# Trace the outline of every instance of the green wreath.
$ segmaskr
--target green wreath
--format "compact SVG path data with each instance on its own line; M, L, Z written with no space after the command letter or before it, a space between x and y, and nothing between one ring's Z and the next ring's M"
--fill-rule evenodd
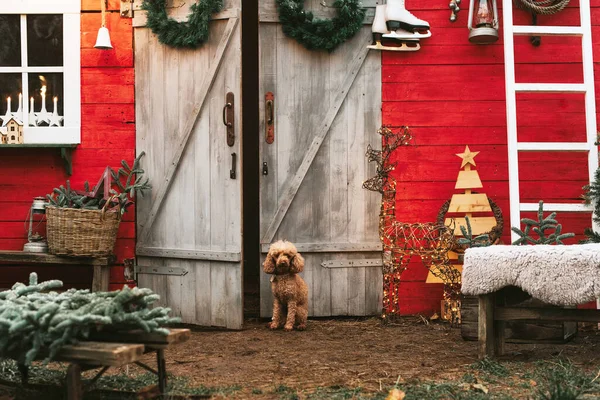
M166 0L144 0L141 8L147 11L147 25L158 38L160 42L171 47L182 48L195 48L201 46L208 40L209 34L209 24L212 14L220 11L223 6L222 0L203 0L192 5L188 20L184 22L180 22L168 17L166 9Z
M285 35L296 40L306 48L310 50L322 50L333 51L336 47L352 37L361 29L366 10L362 8L359 0L336 0L333 5L338 9L336 17L331 19L314 19L312 12L304 12L303 0L277 0L279 17Z

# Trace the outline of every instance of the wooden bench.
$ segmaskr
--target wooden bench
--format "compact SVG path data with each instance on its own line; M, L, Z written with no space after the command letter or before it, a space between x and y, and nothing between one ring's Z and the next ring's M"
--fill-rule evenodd
M69 363L66 376L67 400L79 400L83 398L83 393L88 389L111 367L118 367L133 363L152 373L156 374L158 378L158 387L162 396L166 393L167 380L165 350L173 346L186 341L191 337L190 329L171 329L169 335L152 334L141 331L117 332L102 332L92 335L89 341L83 341L75 345L64 346L54 360ZM154 369L139 361L144 354L156 352L157 370ZM99 372L84 386L81 377L83 371L101 368ZM23 384L27 384L28 378L28 367L19 366Z
M600 322L600 310L587 309L559 308L539 308L511 307L505 306L505 292L502 288L501 290L488 294L478 296L479 304L478 336L479 352L479 358L482 359L487 357L492 358L503 355L505 351L505 322L514 320L576 322Z
M0 263L38 264L45 265L51 264L58 265L77 265L92 266L93 270L92 291L109 291L110 267L114 262L114 257L66 257L53 255L45 253L35 253L19 251L8 251L0 250Z

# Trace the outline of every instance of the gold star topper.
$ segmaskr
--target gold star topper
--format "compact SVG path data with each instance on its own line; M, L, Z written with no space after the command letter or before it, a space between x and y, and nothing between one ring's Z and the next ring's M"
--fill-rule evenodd
M465 165L470 164L474 166L476 166L476 165L474 160L475 156L479 154L479 152L471 152L468 146L469 145L467 145L464 152L456 154L456 155L462 159L461 167L462 169Z

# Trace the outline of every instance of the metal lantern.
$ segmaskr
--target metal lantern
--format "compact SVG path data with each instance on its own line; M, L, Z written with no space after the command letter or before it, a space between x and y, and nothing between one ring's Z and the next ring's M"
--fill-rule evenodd
M48 251L48 247L44 239L39 233L35 232L33 226L34 220L37 220L36 228L43 222L45 215L45 210L46 204L44 197L35 197L28 214L28 243L24 244L23 252L45 253Z
M488 44L496 42L499 38L498 29L498 13L496 0L470 0L468 22L469 36L469 40L471 43L482 44Z

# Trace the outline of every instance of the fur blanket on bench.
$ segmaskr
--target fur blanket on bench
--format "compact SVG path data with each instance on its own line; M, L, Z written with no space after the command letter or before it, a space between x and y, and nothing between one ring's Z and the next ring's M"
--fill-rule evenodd
M462 292L467 295L477 295L491 293L507 286L518 286L535 298L551 304L562 306L582 304L600 297L600 244L584 244L582 245L544 245L514 246L502 245L467 249L465 253L462 277Z

